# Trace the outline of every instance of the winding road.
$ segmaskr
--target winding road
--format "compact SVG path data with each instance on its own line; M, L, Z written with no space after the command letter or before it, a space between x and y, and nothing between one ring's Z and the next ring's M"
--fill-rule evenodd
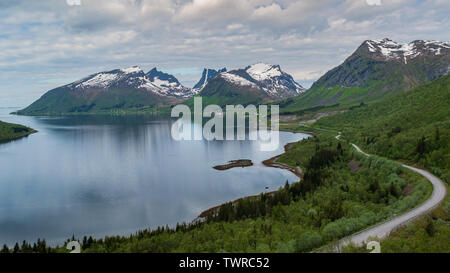
M445 184L438 178L427 171L403 164L402 166L415 172L425 177L429 181L431 182L433 189L431 196L422 204L406 213L389 220L385 222L362 231L342 239L337 245L338 248L346 245L350 243L357 245L361 245L365 242L367 242L369 238L377 238L382 239L388 236L392 230L416 218L425 214L439 205L445 198L447 193ZM364 152L356 145L352 144L355 149L366 156L370 155ZM341 138L339 133L336 138L337 139Z

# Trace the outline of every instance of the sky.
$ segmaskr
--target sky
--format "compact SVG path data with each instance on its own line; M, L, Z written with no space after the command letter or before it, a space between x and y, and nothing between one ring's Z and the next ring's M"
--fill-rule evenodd
M450 0L276 0L63 0L0 0L0 107L25 107L51 89L75 81L93 73L138 65L146 71L154 67L175 75L182 84L191 87L199 80L204 67L236 69L258 62L278 64L298 82L307 88L324 73L343 62L364 40L388 38L398 42L409 42L417 39L450 41Z

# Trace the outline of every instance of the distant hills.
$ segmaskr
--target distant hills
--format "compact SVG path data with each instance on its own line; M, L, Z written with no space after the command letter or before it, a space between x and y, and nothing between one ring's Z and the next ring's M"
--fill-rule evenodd
M204 104L217 104L222 106L228 104L255 104L279 102L283 113L300 112L304 109L317 109L336 106L342 108L376 101L411 89L450 73L450 43L445 42L418 40L405 44L395 42L387 38L380 40L368 40L363 42L352 55L347 58L342 64L330 70L318 80L307 90L295 81L292 76L281 70L280 66L262 63L258 63L239 69L229 71L225 68L217 70L205 68L199 81L193 88L185 87L172 75L165 73L154 68L147 73L137 66L96 73L73 83L50 90L34 103L16 113L26 115L47 115L81 113L104 113L138 111L148 111L156 109L167 109L172 105L184 102L188 104L192 103L191 98L196 95L204 97Z
M450 72L450 43L446 42L417 40L406 44L401 44L386 38L382 40L368 40L362 43L357 50L340 65L329 71L313 84L307 92L285 103L285 109L296 110L320 105L345 104L358 104L362 102L370 102L408 90L438 78Z
M201 79L193 88L185 87L172 75L159 71L155 67L147 73L137 66L96 73L75 82L50 90L39 99L26 108L16 113L23 115L50 115L88 113L109 113L135 111L143 111L160 107L166 107L183 102L197 94L204 96L206 100L214 101L218 104L234 103L239 104L270 102L296 96L305 90L288 74L282 71L278 65L257 64L241 69L226 72L226 68L218 70L210 69L204 69Z

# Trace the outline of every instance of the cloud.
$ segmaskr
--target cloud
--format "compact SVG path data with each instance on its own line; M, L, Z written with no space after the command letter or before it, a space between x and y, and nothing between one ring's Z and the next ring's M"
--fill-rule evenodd
M82 6L68 6L64 0L35 1L31 0L0 1L0 106L5 103L2 98L14 96L25 98L18 103L24 106L52 87L67 83L67 79L76 79L99 71L134 65L149 69L157 65L161 70L174 71L182 83L192 85L197 81L204 66L215 68L223 67L236 68L260 61L278 64L302 83L309 84L329 69L338 65L366 39L377 39L386 37L403 42L419 39L449 40L450 35L448 14L450 10L447 0L401 0L381 1L381 5L368 5L366 0L318 0L312 1L296 0L82 0Z

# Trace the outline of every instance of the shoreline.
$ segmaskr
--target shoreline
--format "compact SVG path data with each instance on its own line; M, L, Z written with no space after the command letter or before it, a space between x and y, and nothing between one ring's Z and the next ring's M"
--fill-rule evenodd
M284 153L278 155L263 161L263 165L267 167L276 168L287 170L291 172L301 180L298 183L302 180L304 175L302 169L299 167L295 167L281 163L275 161L286 153L296 142L291 142L284 145ZM258 197L261 193L260 194L241 197L233 201L226 202L222 204L212 207L201 212L192 222L196 222L204 220L207 216L219 210L222 205L229 203L235 204L240 201L244 199L253 198ZM300 133L311 135L310 136L315 134L303 132L289 131L287 132ZM271 195L279 190L275 190L265 193ZM288 131L286 130L279 130L282 131Z
M290 142L292 143L287 143L284 147L284 153L281 154L273 157L262 162L266 167L270 167L288 170L301 179L303 179L304 174L303 173L302 169L299 167L294 167L283 163L277 162L275 161L286 153L292 146L292 145L296 143L297 142Z
M6 142L17 140L22 138L27 137L30 135L37 133L39 132L37 130L33 130L31 131L18 136L9 138L0 138L0 143L8 143Z

